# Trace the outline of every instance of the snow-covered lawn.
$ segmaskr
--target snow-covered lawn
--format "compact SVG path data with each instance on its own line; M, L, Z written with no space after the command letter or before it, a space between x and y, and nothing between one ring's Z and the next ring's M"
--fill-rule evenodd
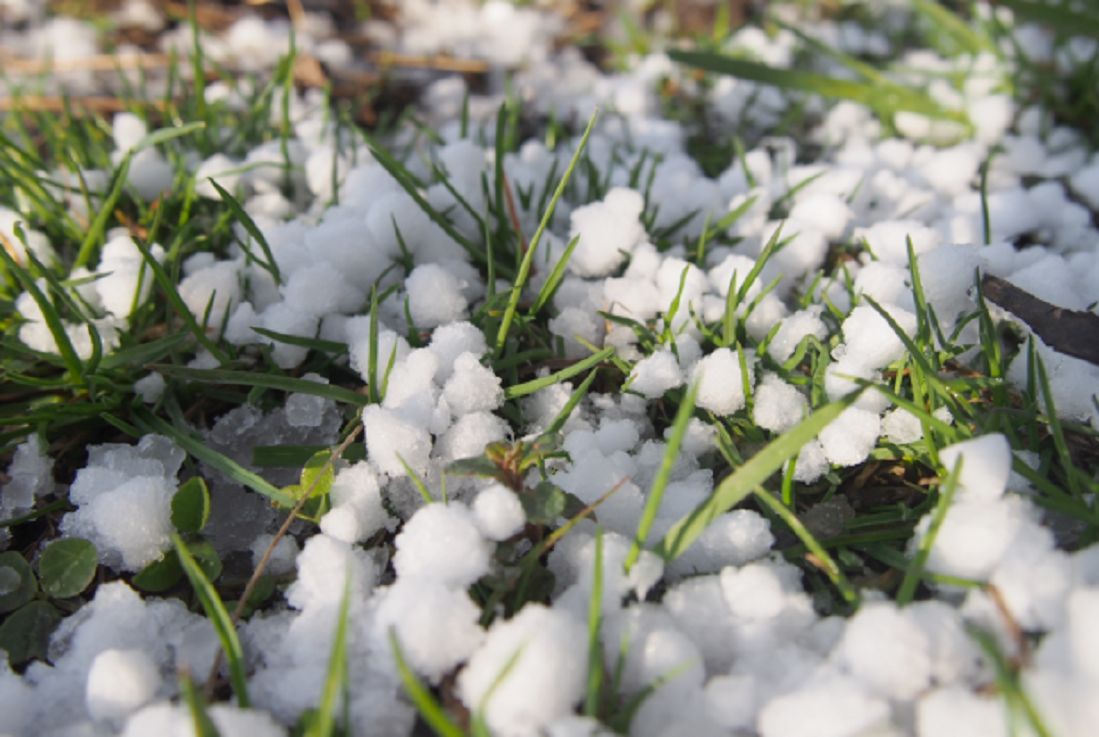
M981 2L959 15L932 1L775 5L725 33L720 10L702 34L678 26L677 3L623 3L623 14L582 12L573 3L411 2L347 25L350 11L198 4L194 25L151 0L125 0L101 22L47 14L38 2L0 0L0 329L0 430L7 467L0 498L0 698L0 735L388 735L839 737L1089 737L1099 733L1099 367L1083 359L1099 328L1099 18L1089 3ZM1085 327L1066 338L1055 329L1070 317Z

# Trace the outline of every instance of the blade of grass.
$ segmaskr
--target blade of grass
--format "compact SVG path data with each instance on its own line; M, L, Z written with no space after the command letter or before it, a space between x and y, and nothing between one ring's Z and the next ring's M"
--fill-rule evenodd
M604 667L600 639L602 619L603 575L603 531L600 526L596 531L592 588L589 601L588 622L588 666L586 696L584 707L584 715L596 717L600 701Z
M320 703L317 708L314 720L303 737L332 737L336 732L336 713L338 696L345 691L347 685L348 671L347 639L350 597L350 572L345 580L325 683L323 689Z
M611 358L615 353L615 349L612 347L601 350L571 365L552 374L509 387L505 391L505 398L509 400L528 395L547 387L559 383L579 374Z
M1099 15L1081 10L1076 10L1044 0L1000 0L1000 4L1012 10L1017 16L1049 27L1059 33L1071 36L1087 35L1099 39Z
M261 259L254 255L242 239L240 243L246 254L250 258L271 274L277 286L282 284L281 275L275 258L262 232L251 217L235 198L212 177L207 180L216 190L235 218L256 242L263 252L265 258Z
M820 408L789 430L771 442L721 482L710 497L674 524L656 551L667 560L674 559L686 551L716 517L732 508L750 494L772 474L779 469L786 460L797 455L800 449L846 409L853 404L861 393L861 389Z
M896 597L897 606L904 606L912 601L939 531L955 495L964 457L960 455L941 488L939 499L933 511L927 533L921 541L915 555L909 563Z
M191 455L226 475L231 479L261 494L281 506L288 508L294 506L296 500L255 473L245 468L226 456L208 447L200 440L189 433L177 428L146 410L137 410L133 420L147 432L154 432L168 436Z
M190 674L185 671L180 674L179 682L181 695L191 717L196 737L220 737L220 734L207 712L204 700L195 687Z
M624 562L624 569L628 574L639 557L642 549L646 542L657 515L673 468L678 457L687 428L694 409L700 381L696 381L688 390L679 405L661 463L651 487L636 534Z
M538 313L552 298L565 275L566 268L572 254L579 242L579 234L570 240L560 259L554 266L552 271L540 290L538 295L527 314L532 317Z
M230 680L240 708L249 708L250 704L248 696L243 652L237 632L220 596L178 534L172 533L172 542L182 567L190 582L219 639L227 661L230 675Z
M406 693L420 715L438 737L465 737L465 733L459 725L454 722L430 692L416 677L407 664L397 638L395 629L391 628L389 634L389 640L400 678Z
M495 349L496 356L502 353L524 287L529 276L534 256L543 234L548 226L558 203L586 146L599 115L598 108L590 118L576 150L550 201L522 259L497 335Z
M599 369L595 367L581 383L571 394L567 402L543 433L541 437L551 436L557 433L563 428L574 409L586 395L598 373Z
M340 403L361 407L369 404L368 398L351 390L339 386L306 380L278 374L221 369L202 369L166 364L152 364L147 367L167 377L187 380L192 382L266 388L321 397Z

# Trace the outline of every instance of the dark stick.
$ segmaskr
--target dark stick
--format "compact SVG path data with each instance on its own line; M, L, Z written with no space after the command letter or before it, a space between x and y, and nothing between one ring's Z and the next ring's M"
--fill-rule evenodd
M1084 360L1094 365L1099 365L1099 316L1089 312L1069 310L1052 305L1000 278L986 274L981 279L981 288L986 298L1013 314L1032 329L1047 345L1061 353Z

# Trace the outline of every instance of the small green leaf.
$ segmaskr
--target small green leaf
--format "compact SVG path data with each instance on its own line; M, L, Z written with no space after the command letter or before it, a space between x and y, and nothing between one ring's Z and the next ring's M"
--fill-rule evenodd
M50 596L56 598L66 598L78 595L91 583L98 566L98 555L94 543L81 538L66 538L56 540L49 544L43 552L38 565L42 588Z
M199 531L204 527L208 520L210 512L210 495L205 481L200 477L195 476L182 484L174 495L171 504L171 521L176 530L182 533L194 533Z
M335 477L335 473L332 461L332 451L325 449L314 454L302 468L301 477L301 489L313 497L320 496L326 496L330 491Z
M502 482L506 477L500 467L484 456L475 456L454 461L447 466L446 473L452 475L484 477L496 479Z
M31 602L9 615L0 626L0 648L7 651L9 663L14 666L19 665L33 659L45 660L49 638L62 617L58 610L48 602L39 600Z
M519 497L528 521L533 524L544 525L551 525L559 519L570 517L585 506L580 500L557 486L547 481L542 481L534 489L522 492Z
M192 540L187 543L188 549L203 572L210 581L217 580L221 575L223 567L220 557L211 543L205 540Z
M132 584L144 591L152 593L158 593L168 590L178 583L183 575L183 570L179 562L178 557L174 551L168 551L159 559L149 564L132 579Z
M37 589L37 582L30 566L20 554L14 551L8 551L0 554L0 593L0 613L12 611L22 606L32 599Z

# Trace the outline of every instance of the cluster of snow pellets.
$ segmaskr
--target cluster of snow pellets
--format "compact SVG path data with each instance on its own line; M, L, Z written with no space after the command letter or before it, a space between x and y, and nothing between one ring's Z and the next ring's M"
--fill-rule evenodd
M13 295L9 337L39 355L99 363L130 348L138 314L173 294L169 332L203 324L206 338L138 373L117 420L65 471L55 455L69 452L63 430L17 436L0 499L0 519L20 519L52 503L48 533L0 559L0 604L13 602L49 544L74 537L95 545L96 582L57 603L47 648L0 669L0 735L143 735L441 734L825 737L1099 735L1099 573L1093 467L1052 479L1050 469L1070 456L1064 433L1093 448L1099 426L1099 367L1056 350L978 292L979 274L992 274L1062 309L1094 312L1099 298L1099 153L1042 105L1020 102L1008 84L1024 59L1065 78L1096 62L1097 46L978 3L963 27L1001 29L995 43L948 52L915 46L907 29L941 15L915 11L935 3L868 3L855 14L819 14L804 3L775 7L769 26L747 25L720 41L721 54L779 69L812 63L815 74L851 77L844 60L869 59L955 116L877 109L731 76L707 75L636 43L617 72L604 71L563 39L578 19L535 4L407 1L396 15L365 19L353 34L398 59L435 60L434 68L392 71L418 92L413 108L379 138L360 135L321 90L271 83L292 47L338 78L371 63L329 16L309 9L291 21L241 12L197 33L150 0L126 0L106 25L145 29L191 85L197 48L205 65L252 75L195 86L208 105L247 119L264 94L271 100L254 143L203 154L186 133L149 142L151 132L188 123L118 111L102 166L40 172L50 192L87 223L101 210L123 161L124 197L151 202L190 184L188 206L231 214L234 244L211 251L196 232L180 247L165 222L154 241L114 219L91 257L74 260L75 246L52 241L16 188L1 189L0 233L13 265L38 263L61 277L30 282ZM37 2L0 0L0 52L15 60L54 60L34 94L83 96L168 88L170 75L128 64L105 74L81 62L103 51L103 24L47 15ZM258 564L268 589L238 624L239 653L219 654L226 636L178 568L186 545L228 600ZM744 489L742 505L713 505L715 490L838 400L849 404ZM255 383L260 401L191 413L177 398L205 376ZM300 476L259 462L272 448L337 448L342 455ZM994 396L1023 413L1029 396L1057 413L1032 427L990 432ZM63 291L88 309L91 323L52 320L38 297ZM324 498L278 536L297 487L321 483ZM892 473L898 490L877 505L858 496ZM702 508L709 514L687 546L666 545ZM2 77L0 95L25 94L28 78ZM214 698L202 707L201 682L216 668ZM184 501L197 497L210 508L194 523ZM0 528L0 546L20 541L17 525ZM441 70L449 60L476 70L464 76ZM741 145L699 154L722 136ZM174 560L176 579L151 592ZM237 142L234 130L201 132Z

